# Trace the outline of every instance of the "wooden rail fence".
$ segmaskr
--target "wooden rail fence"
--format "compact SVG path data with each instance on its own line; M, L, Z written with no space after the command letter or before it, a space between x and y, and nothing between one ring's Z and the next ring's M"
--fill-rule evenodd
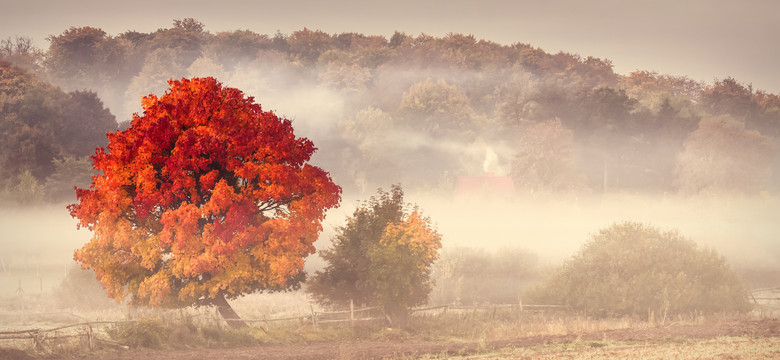
M136 322L139 320L122 320L120 321L92 321L76 323L47 329L37 328L17 330L0 331L0 340L32 340L36 351L51 352L58 341L67 339L82 338L90 350L94 350L98 342L114 346L127 347L121 343L98 336L101 332L98 328L99 325L107 325ZM358 322L375 321L386 321L390 325L390 320L382 307L372 307L356 308L351 304L349 310L325 312L317 312L312 305L310 315L276 318L248 319L240 319L247 323L258 324L264 331L268 332L270 323L277 322L292 322L296 321L300 323L299 331L308 326L312 326L316 332L323 325L329 324L348 323L352 326ZM428 313L438 311L443 313L449 311L495 311L499 309L514 309L519 311L568 310L568 307L555 305L532 305L512 304L467 306L451 304L411 309L411 315ZM220 319L224 321L232 319Z
M47 345L47 341L54 341L82 337L86 339L89 349L93 350L97 341L118 344L108 340L98 338L94 327L97 325L136 322L133 320L129 321L101 321L85 322L67 325L46 329L36 328L32 329L5 331L0 331L0 340L9 340L32 339L35 349L39 351L51 352L51 347Z

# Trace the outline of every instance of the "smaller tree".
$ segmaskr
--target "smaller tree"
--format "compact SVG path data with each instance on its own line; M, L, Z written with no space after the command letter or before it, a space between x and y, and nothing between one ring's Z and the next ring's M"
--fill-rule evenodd
M585 186L585 178L576 168L574 162L574 143L572 131L565 127L560 120L556 119L548 122L538 123L528 128L519 138L515 146L517 151L512 162L511 177L518 188L530 191L570 191L583 190Z
M468 139L472 138L477 125L474 116L474 112L469 103L469 99L459 91L457 87L446 83L442 80L436 82L427 80L412 85L402 96L399 112L406 116L408 125L411 129L425 133L435 138L446 137Z
M358 206L346 225L337 229L332 248L320 253L328 264L324 270L316 272L309 283L308 290L319 303L327 306L342 307L353 301L359 305L382 306L392 320L404 321L410 307L425 303L432 288L431 266L438 257L438 251L441 247L441 237L427 217L423 216L419 209L403 202L403 191L399 185L394 185L390 192L378 191L378 196Z
M776 147L769 138L754 130L747 130L743 124L728 117L701 120L697 129L690 134L684 142L684 148L677 158L676 171L676 179L681 192L691 194L702 192L733 192L756 193L770 188L772 176L772 164L777 160Z
M569 305L592 314L621 315L637 315L653 313L662 316L700 311L707 313L723 311L748 311L749 305L743 286L724 258L711 249L699 249L696 244L674 231L663 232L653 227L633 222L624 222L601 230L588 241L579 253L562 265L551 279L530 293L531 301Z
M92 163L89 157L66 156L60 159L52 159L55 170L45 181L46 196L50 202L58 202L67 199L72 201L74 194L73 187L84 188L88 187L91 182L92 176L97 175L96 171L92 168Z
M430 280L431 266L438 257L438 251L441 246L441 236L431 227L430 220L422 215L419 210L415 207L405 220L397 224L392 223L388 224L378 244L368 249L368 258L371 264L365 280L366 288L372 290L372 296L375 304L382 305L392 318L401 319L405 318L409 308L426 303L433 284Z
M14 39L8 38L4 40L0 40L0 59L4 59L21 68L34 71L40 68L44 53L42 50L34 46L31 38L22 36L18 36Z
M717 81L711 86L706 87L702 92L702 98L704 107L713 115L721 115L725 114L730 115L738 119L746 119L751 117L757 113L759 109L758 104L754 101L752 85L743 85L733 78L728 77L725 79Z

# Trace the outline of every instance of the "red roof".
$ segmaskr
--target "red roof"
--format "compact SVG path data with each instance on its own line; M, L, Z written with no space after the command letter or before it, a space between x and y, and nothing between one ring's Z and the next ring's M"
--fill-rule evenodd
M505 196L514 194L515 189L512 179L508 176L496 176L490 172L482 176L461 176L457 178L456 185L456 195L463 196Z

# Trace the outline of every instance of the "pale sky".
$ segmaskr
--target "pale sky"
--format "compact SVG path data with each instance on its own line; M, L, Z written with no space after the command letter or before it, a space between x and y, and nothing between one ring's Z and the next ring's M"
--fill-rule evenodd
M562 51L612 60L616 72L626 74L638 69L656 71L662 74L683 75L708 83L731 76L741 82L753 84L754 89L780 93L780 1L770 0L585 0L507 1L487 0L475 1L453 0L448 1L398 0L379 2L363 0L312 1L308 0L266 1L226 0L115 1L109 0L0 0L0 39L21 35L31 37L39 47L48 48L47 35L58 35L71 26L97 26L113 36L128 30L147 32L170 27L173 19L192 17L202 22L210 32L246 29L271 36L278 30L286 34L306 27L331 33L352 32L389 36L396 30L415 36L424 33L440 37L450 32L466 34L503 44L527 43L551 53Z

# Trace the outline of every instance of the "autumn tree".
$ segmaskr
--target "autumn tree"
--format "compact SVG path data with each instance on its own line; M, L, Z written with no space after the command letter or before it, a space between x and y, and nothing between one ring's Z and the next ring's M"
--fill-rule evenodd
M24 69L33 71L38 70L43 59L43 51L35 47L32 42L32 39L28 37L19 36L13 39L9 38L0 41L0 58L10 62L16 66Z
M46 60L46 66L53 77L68 79L86 75L86 72L104 61L101 51L103 44L109 40L109 36L102 29L91 27L71 27L59 35L52 35L47 38L50 44Z
M753 93L752 84L745 85L730 77L725 79L716 81L713 85L705 88L702 93L703 106L713 115L730 115L735 118L741 120L749 119L757 113L758 105L753 99Z
M115 131L117 126L115 118L93 91L78 91L66 93L58 88L40 80L29 72L5 62L0 61L0 187L12 188L25 172L29 172L40 185L56 171L56 162L66 157L83 158L93 153L96 147L104 145L106 132ZM67 186L72 190L73 183ZM56 201L56 197L47 199Z
M288 49L291 56L295 61L299 61L304 65L311 65L315 63L321 54L328 50L332 43L331 37L326 33L319 30L314 31L304 28L305 29L293 32L287 39Z
M237 30L230 32L221 32L216 34L209 42L204 51L205 54L212 58L218 59L218 62L226 68L233 69L240 64L249 62L257 58L257 53L262 49L270 49L272 40L266 35L261 35L248 30Z
M585 189L585 179L583 174L578 171L575 165L575 153L572 131L564 126L559 119L538 123L525 129L516 141L515 146L516 152L511 165L511 176L517 187L531 192L540 191L573 191Z
M58 134L65 153L81 157L85 157L93 154L95 148L106 144L105 133L116 130L117 124L115 116L108 110L95 92L87 91L74 91L69 93L62 106L62 120L64 124L63 131Z
M780 137L780 95L769 93L762 91L757 91L754 97L760 109L760 113L752 122L756 129L769 136Z
M683 151L678 155L675 171L677 184L681 192L688 193L731 191L749 193L756 193L769 189L772 178L773 165L776 160L776 145L767 137L754 130L747 130L744 124L728 117L701 119L698 128L685 139Z
M92 167L92 163L89 157L66 156L61 159L53 159L54 171L51 175L46 178L44 185L46 189L46 194L49 201L57 202L66 201L71 202L75 199L73 187L88 187L91 182L91 177L96 174Z
M573 130L578 142L586 147L587 151L582 152L583 163L581 167L585 172L590 187L596 189L600 186L603 192L607 192L613 187L620 187L628 171L629 175L636 170L630 168L631 162L625 154L635 152L637 143L634 137L637 133L636 118L632 113L637 101L628 97L625 91L607 87L599 87L592 89L581 91L577 94L576 110L580 113L573 118L575 122L567 123L567 118L561 118L563 122Z
M385 112L372 106L358 111L354 116L339 120L337 125L340 136L343 140L346 154L352 160L343 162L344 171L348 173L362 192L366 190L367 183L375 183L392 176L400 165L395 162L399 162L397 154L400 150L395 147L393 127L393 118Z
M33 75L8 63L0 63L0 182L10 187L26 171L40 181L53 172L52 159L59 155L61 148L56 135L62 130L62 121L58 115L62 98L67 96L57 89L40 81Z
M308 290L321 304L337 307L345 305L352 301L359 305L382 306L394 321L403 321L411 307L425 303L432 288L430 275L433 262L438 258L438 250L441 246L441 238L429 218L423 216L419 209L403 202L403 191L400 186L394 185L389 192L378 191L378 196L358 206L345 225L337 229L332 248L320 253L328 264L323 271L317 271L308 284Z
M402 96L399 111L406 116L409 127L417 131L421 131L437 139L444 137L451 137L468 139L472 137L476 126L473 111L469 105L469 99L459 91L457 87L449 84L442 80L438 81L425 80L412 85Z
M530 74L530 73L519 71L512 76L511 80L503 84L495 90L493 96L496 100L496 106L495 111L496 115L503 124L508 127L520 125L532 118L535 114L535 109L539 106L536 102L529 100L535 91L537 84Z
M371 77L370 70L366 68L362 67L357 64L347 64L336 62L331 62L326 65L319 75L320 83L330 87L336 89L345 94L364 92Z
M71 90L91 89L114 95L111 89L116 87L116 82L123 82L130 77L133 71L133 65L129 61L134 45L126 39L110 36L102 29L91 27L72 27L59 35L47 37L50 45L45 57L44 64L51 78L64 88Z
M204 30L204 24L193 18L173 19L173 27L168 29L161 29L154 33L154 37L150 42L150 50L167 49L172 50L176 55L176 60L180 66L186 67L202 55L203 49L212 35Z
M143 99L143 115L134 114L130 129L109 134L108 148L99 148L93 158L93 167L103 174L94 177L90 189L76 189L78 203L69 206L70 214L79 220L79 226L93 231L93 238L73 256L84 267L91 267L111 297L120 300L130 295L130 304L163 307L215 304L231 326L241 326L227 300L260 290L272 291L298 287L303 278L303 258L315 252L313 244L321 230L325 211L338 205L341 190L323 169L306 163L316 149L311 141L294 135L291 121L267 112L238 89L224 87L214 78L169 80L170 89L162 96L149 95Z

